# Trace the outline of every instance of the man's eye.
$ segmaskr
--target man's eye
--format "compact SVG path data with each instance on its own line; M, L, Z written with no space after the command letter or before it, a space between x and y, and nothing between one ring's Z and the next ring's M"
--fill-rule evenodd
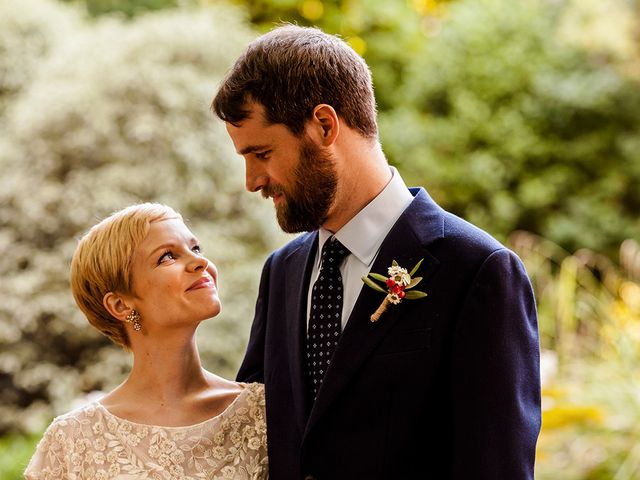
M270 150L266 150L268 151L260 152L256 152L255 154L256 158L262 160L266 160L271 152Z
M203 253L202 252L201 247L199 245L195 245L192 249L193 252L199 254Z
M175 259L173 253L170 251L166 251L160 256L158 260L158 264L161 264L166 262L170 260L174 260Z

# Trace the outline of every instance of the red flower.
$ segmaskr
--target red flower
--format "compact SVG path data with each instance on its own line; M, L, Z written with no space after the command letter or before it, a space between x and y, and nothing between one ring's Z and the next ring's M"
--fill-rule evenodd
M386 283L387 287L392 288L396 283L392 278L388 278L386 281Z

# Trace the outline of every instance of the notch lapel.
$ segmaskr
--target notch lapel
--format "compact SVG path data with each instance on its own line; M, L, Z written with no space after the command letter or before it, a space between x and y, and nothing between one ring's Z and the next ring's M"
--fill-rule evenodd
M306 363L305 355L306 345L306 324L307 286L309 282L318 241L318 232L311 234L301 243L300 247L289 255L286 260L286 269L287 275L285 283L285 296L286 300L285 313L286 330L288 336L289 360L290 374L295 405L294 409L301 431L304 431L307 420L307 413L309 409L306 396L306 384L304 367Z
M305 437L329 406L346 386L362 365L400 318L407 302L422 301L429 301L429 297L417 300L406 300L397 305L391 305L377 322L371 322L370 317L384 299L385 295L363 285L360 294L337 346L333 358L313 406L305 432ZM425 258L416 275L424 277L417 289L431 293L430 279L438 267L439 261L425 249L430 242L442 236L444 218L441 210L430 198L425 190L421 189L417 192L413 191L416 197L388 234L370 271L385 274L394 260L410 271L420 259Z

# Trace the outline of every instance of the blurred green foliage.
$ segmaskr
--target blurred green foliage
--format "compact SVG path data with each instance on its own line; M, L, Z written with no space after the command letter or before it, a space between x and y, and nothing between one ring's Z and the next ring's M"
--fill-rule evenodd
M66 2L73 3L84 4L88 13L95 17L107 14L120 14L128 18L132 18L145 13L175 7L189 3L195 3L182 0L88 0L61 0Z
M640 478L640 246L635 240L624 241L619 250L619 266L603 255L583 248L571 255L550 241L525 232L515 232L507 242L524 261L538 299L542 354L543 410L542 432L538 443L536 475L537 480L632 480Z
M442 1L422 0L331 0L327 1L313 0L239 0L235 3L245 5L251 20L261 31L266 31L283 22L287 22L310 26L317 26L330 33L340 35L360 54L365 58L373 74L378 107L380 111L394 109L396 101L394 93L401 82L417 48L425 39L424 33L429 27L429 20L441 10Z
M0 438L0 477L3 480L20 480L23 478L22 474L32 456L40 436L36 434L28 436L22 435L8 435Z
M539 1L513 2L502 0L479 0L453 4L439 34L422 44L401 87L397 89L397 108L382 116L383 143L390 157L417 183L429 185L433 195L454 212L503 238L517 228L537 233L572 251L585 246L614 256L617 248L625 238L640 238L640 84L624 75L614 64L595 57L577 45L564 41L558 32L562 19L572 11L564 4Z
M68 9L61 9L55 2L40 2L37 9L29 5L25 6L18 0L3 0L0 4L0 120L2 120L5 108L13 101L22 88L28 85L34 75L39 63L52 51L56 49L65 39L65 33L77 27L79 19L76 13Z
M623 0L450 0L231 0L236 9L212 0L2 0L0 8L0 262L0 433L40 431L52 415L68 410L75 400L92 391L112 389L128 371L129 357L88 327L68 292L68 265L77 237L100 218L129 203L150 200L165 202L180 210L221 272L223 314L200 327L199 345L206 367L232 378L245 348L260 269L266 253L286 240L278 231L270 205L243 191L242 168L221 125L208 113L208 104L221 77L250 38L282 21L317 26L342 36L367 60L374 76L383 148L410 183L425 185L440 203L503 239L523 257L534 284L538 301L545 381L543 430L538 453L538 480L629 480L640 477L640 371L640 248L631 240L640 238L640 81L639 2ZM34 443L31 438L13 435L0 441L0 478L17 478Z

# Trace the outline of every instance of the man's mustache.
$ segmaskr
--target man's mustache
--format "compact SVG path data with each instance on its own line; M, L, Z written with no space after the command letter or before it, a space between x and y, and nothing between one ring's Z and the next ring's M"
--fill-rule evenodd
M268 185L261 188L261 195L266 199L278 194L284 195L285 194L284 190L281 186L277 185Z

